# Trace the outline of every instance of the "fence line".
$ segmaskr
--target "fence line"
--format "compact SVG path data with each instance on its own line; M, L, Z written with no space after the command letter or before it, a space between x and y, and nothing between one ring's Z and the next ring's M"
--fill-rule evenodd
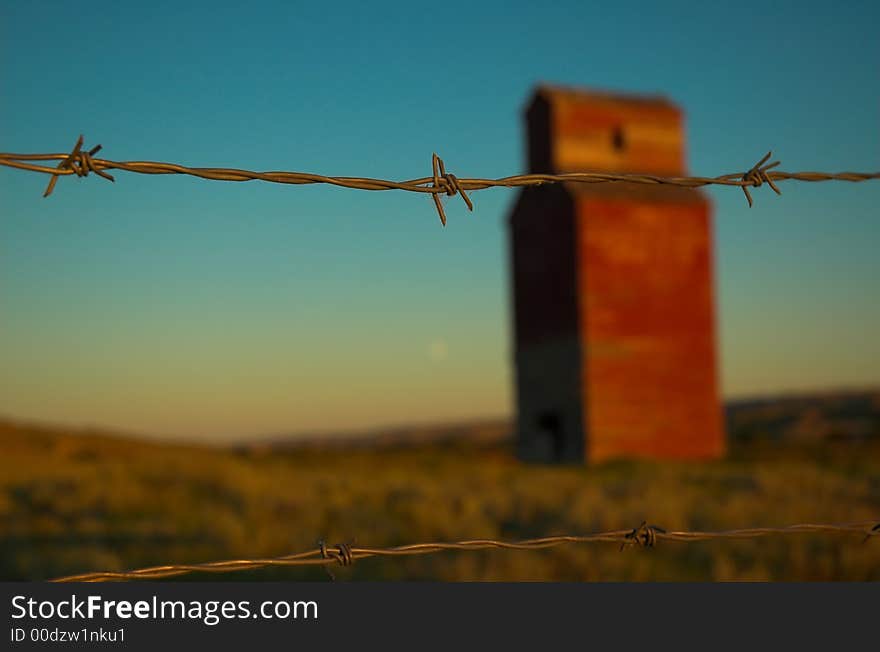
M460 178L446 171L444 161L435 153L432 158L432 176L404 181L393 181L373 178L328 176L299 172L278 171L258 172L233 168L205 167L189 167L173 163L146 161L115 161L93 157L103 147L99 145L84 151L81 135L70 153L28 154L0 153L0 165L18 169L52 175L43 197L52 193L59 176L76 175L83 178L92 172L112 182L114 178L106 170L120 170L143 174L182 174L210 180L243 182L254 180L295 185L310 184L328 184L347 188L372 191L399 190L431 194L442 224L446 225L446 215L438 195L461 196L470 211L474 205L466 192L494 187L524 187L558 183L595 183L618 182L696 188L709 185L736 186L742 189L750 207L754 204L749 189L767 184L778 194L782 194L775 182L794 180L806 182L839 181L857 182L880 179L880 173L846 172L833 173L817 172L786 172L773 170L780 162L767 163L773 152L769 152L745 173L734 173L711 177L690 176L670 177L640 174L582 173L516 175L494 179ZM35 164L30 161L59 161L56 167Z
M526 187L559 183L598 183L617 182L697 188L710 185L736 186L742 189L750 207L754 204L749 189L768 184L776 194L782 194L775 182L794 180L806 182L837 181L859 182L880 179L880 172L802 172L792 173L773 170L780 162L767 163L773 153L768 153L746 172L709 177L690 176L672 177L639 174L583 173L517 175L494 179L460 178L446 171L444 161L435 153L432 158L432 176L399 182L363 177L335 177L308 173L279 171L260 172L231 168L194 168L172 163L145 161L122 162L93 158L102 145L84 151L81 135L70 153L30 154L0 153L0 165L17 169L52 175L43 197L51 195L60 176L86 177L92 172L112 182L114 178L106 170L120 170L143 174L182 174L210 180L243 182L254 180L295 185L328 184L353 189L378 191L399 190L431 194L443 226L448 222L439 195L461 196L470 211L474 206L467 192L495 187ZM430 554L446 551L468 551L492 549L537 550L563 545L605 542L619 543L621 551L627 546L653 547L661 540L690 542L725 539L749 539L800 533L862 533L865 541L880 534L880 523L871 521L839 524L800 524L791 526L751 528L711 532L699 531L669 531L646 522L631 530L618 530L585 535L561 535L512 542L484 539L450 542L419 543L389 548L356 547L352 542L328 546L321 541L316 549L281 557L156 566L123 572L94 572L56 578L55 582L96 582L141 579L159 579L197 572L224 573L269 567L350 565L357 560L374 557L394 557ZM56 168L36 164L29 161L58 161Z
M620 551L629 546L654 547L659 540L690 542L725 539L749 539L801 533L859 533L864 535L863 543L873 536L880 536L880 523L872 521L835 524L802 524L779 527L763 527L710 532L704 531L667 531L661 527L643 522L633 530L618 530L585 535L561 535L511 542L488 539L471 540L446 543L420 543L388 548L355 547L353 543L341 543L329 547L321 541L316 549L275 558L232 560L192 564L177 564L158 566L123 572L95 572L56 578L53 582L97 582L142 579L158 579L198 572L224 573L269 567L351 565L357 560L373 557L394 557L431 554L443 551L468 551L492 549L535 550L555 547L566 544L578 544L604 542L620 544Z

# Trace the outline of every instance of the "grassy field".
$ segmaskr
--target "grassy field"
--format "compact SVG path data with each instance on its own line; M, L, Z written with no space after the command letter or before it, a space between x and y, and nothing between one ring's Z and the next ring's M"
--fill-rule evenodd
M526 466L514 460L505 442L477 439L372 448L287 449L268 446L236 450L173 445L0 423L0 578L7 580L40 579L84 571L119 570L165 563L276 555L312 548L319 538L378 546L484 537L508 539L635 527L643 518L671 529L715 529L810 522L880 519L880 442L773 443L754 440L734 445L727 460L711 464L610 463L593 468ZM334 571L338 579L461 580L880 580L880 540L850 535L795 535L754 541L691 543L663 542L654 550L630 549L620 553L614 544L573 545L544 551L447 553L391 560L361 560L352 567ZM225 575L224 579L329 579L322 569L281 569Z

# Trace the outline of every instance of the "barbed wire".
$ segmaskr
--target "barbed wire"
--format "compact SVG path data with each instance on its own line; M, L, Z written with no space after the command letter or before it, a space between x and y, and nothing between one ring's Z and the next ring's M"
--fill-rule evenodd
M754 202L748 188L757 188L766 183L777 194L781 194L776 182L792 180L807 182L838 181L858 182L880 179L880 173L846 172L833 173L817 172L786 172L773 170L780 161L768 162L773 152L768 153L746 172L709 177L694 176L672 177L641 174L623 174L590 172L555 174L524 174L493 179L459 178L447 172L443 161L435 152L432 157L432 176L402 181L394 181L364 177L330 176L302 172L274 171L259 172L233 168L209 167L190 167L172 163L148 161L115 161L93 157L103 147L99 145L84 151L81 135L70 153L28 154L0 153L0 165L18 169L52 175L43 197L51 196L59 176L75 175L83 178L92 172L112 182L114 178L106 170L120 170L142 174L181 174L210 180L239 182L256 180L293 185L328 184L352 189L378 191L397 190L431 194L441 222L445 227L447 220L439 195L461 196L468 209L473 211L473 204L467 192L495 187L525 187L561 183L601 183L616 182L696 188L711 185L736 186L741 188L751 208ZM36 164L31 161L58 161L57 167Z
M330 547L320 540L316 549L280 557L231 560L192 564L176 564L150 567L126 572L94 572L56 578L52 582L95 582L165 578L198 572L224 573L272 567L351 565L357 560L374 557L394 557L432 554L444 551L470 551L492 549L525 550L539 550L567 544L580 544L604 542L619 543L621 552L626 547L653 547L661 540L692 542L725 539L751 539L777 535L805 533L864 533L863 543L873 536L880 536L880 523L873 521L833 524L802 524L779 527L764 527L716 531L668 531L644 520L636 529L604 532L586 535L561 535L510 542L490 539L481 539L442 543L419 543L388 548L357 547L352 543L340 543Z

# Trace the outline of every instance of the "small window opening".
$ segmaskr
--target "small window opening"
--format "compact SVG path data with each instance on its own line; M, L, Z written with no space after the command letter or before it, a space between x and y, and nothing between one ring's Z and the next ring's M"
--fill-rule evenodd
M615 127L612 133L612 145L615 151L620 152L625 148L625 141L624 134L622 128L618 126L619 127Z

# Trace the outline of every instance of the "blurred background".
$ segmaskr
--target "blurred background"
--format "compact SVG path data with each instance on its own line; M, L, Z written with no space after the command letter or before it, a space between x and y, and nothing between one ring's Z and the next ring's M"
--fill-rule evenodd
M23 579L163 563L284 554L313 546L318 538L382 545L462 538L535 536L633 527L645 518L669 528L719 528L875 519L880 511L880 258L879 183L781 183L782 195L755 188L753 209L736 188L711 188L721 389L730 448L725 460L698 464L619 460L591 467L522 465L511 450L514 393L506 217L517 191L497 188L473 193L474 214L456 197L445 203L449 224L444 230L427 195L116 173L116 180L61 178L51 198L42 199L46 176L3 168L0 182L0 577ZM523 107L540 82L668 96L685 110L688 171L702 176L745 171L771 148L784 170L869 171L880 169L877 9L874 3L784 3L707 7L554 3L447 3L441 10L337 3L332 12L308 3L155 3L4 3L0 15L0 150L15 152L68 152L80 133L107 158L399 179L428 176L434 150L457 177L497 177L524 171ZM378 579L879 579L880 548L858 538L803 537L782 540L664 546L648 554L619 554L615 546L533 553L470 553L359 563L339 576ZM322 572L251 573L248 578L327 578Z

